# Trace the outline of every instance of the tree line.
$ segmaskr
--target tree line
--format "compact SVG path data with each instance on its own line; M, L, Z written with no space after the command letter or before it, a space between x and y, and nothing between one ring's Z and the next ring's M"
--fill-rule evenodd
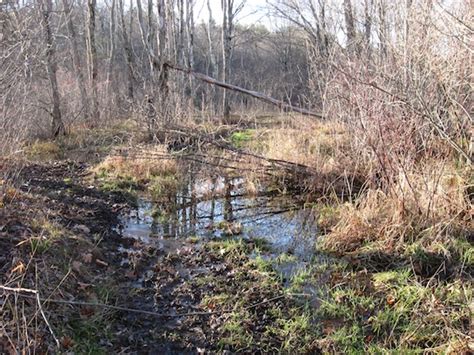
M159 125L199 114L229 118L232 112L270 109L252 98L205 84L182 72L170 70L167 63L203 74L223 82L260 92L289 103L317 110L327 117L353 122L355 129L369 130L371 125L394 131L410 129L413 150L431 134L446 139L456 152L469 159L469 149L462 142L470 140L471 108L470 93L470 39L473 29L470 23L472 12L469 1L406 0L399 2L384 0L268 0L263 12L272 26L257 24L247 25L239 22L239 16L248 4L243 0L220 0L220 14L213 13L214 6L210 0L198 4L195 0L31 0L5 0L0 5L0 35L1 63L0 74L1 126L8 146L28 135L42 133L55 137L64 134L70 125L81 124L93 127L120 117L136 116L144 120L152 136ZM208 18L197 18L197 8L207 8Z

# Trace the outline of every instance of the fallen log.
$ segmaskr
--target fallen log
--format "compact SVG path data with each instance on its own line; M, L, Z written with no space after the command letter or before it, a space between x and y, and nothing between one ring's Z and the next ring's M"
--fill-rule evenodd
M286 102L272 98L262 93L250 90L234 85L219 81L211 77L201 73L192 70L179 67L170 63L165 63L165 67L191 75L200 80L209 84L217 86L223 88L227 90L235 91L243 94L251 96L264 102L270 104L274 105L283 110L289 110L300 113L304 115L315 117L320 119L324 119L325 117L318 113L286 103Z

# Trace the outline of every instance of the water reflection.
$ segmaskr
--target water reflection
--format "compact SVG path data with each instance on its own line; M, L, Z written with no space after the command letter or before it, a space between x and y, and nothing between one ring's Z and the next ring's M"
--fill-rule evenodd
M132 213L124 222L123 235L144 241L149 241L155 237L162 238L178 238L191 236L204 237L220 237L234 233L244 238L261 238L267 240L276 253L286 252L297 255L300 260L310 258L313 253L314 238L317 232L314 214L310 209L303 209L301 203L286 196L264 196L248 197L245 192L243 179L217 176L203 179L192 176L187 184L172 198L172 202L166 200L157 202L141 201L137 210ZM241 228L232 228L238 224Z

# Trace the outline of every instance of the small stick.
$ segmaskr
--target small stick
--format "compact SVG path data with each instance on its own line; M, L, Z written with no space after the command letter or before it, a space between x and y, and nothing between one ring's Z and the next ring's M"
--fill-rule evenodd
M136 309L120 306L111 305L100 303L76 301L59 300L51 299L40 299L37 291L29 289L20 289L6 287L0 285L0 289L18 293L24 292L25 293L32 293L36 295L38 299L44 302L82 306L100 307L122 311L145 314L155 316L162 317L175 318L191 316L205 316L219 314L230 313L234 311L233 309L222 310L209 312L194 312L173 314L167 313L160 313L151 311ZM258 306L284 298L288 294L282 294L271 298L251 305L242 309L247 310L258 307ZM23 297L28 298L37 298L32 296L24 295L19 294Z
M13 288L5 286L0 285L0 289L5 290L3 291L13 292L21 296L25 296L20 294L23 293L29 293L35 295L32 297L28 297L31 298L36 299L37 304L41 314L54 340L58 348L60 348L60 343L56 336L55 335L53 330L43 310L41 302L41 299L38 291L36 290L24 288Z

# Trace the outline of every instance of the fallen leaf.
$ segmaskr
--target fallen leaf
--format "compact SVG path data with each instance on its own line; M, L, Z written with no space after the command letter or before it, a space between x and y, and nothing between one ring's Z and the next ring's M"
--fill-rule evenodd
M92 257L93 257L91 253L86 253L88 254L84 254L83 257L83 261L86 263L91 263L92 261Z
M73 261L72 263L72 267L75 271L80 272L83 264L81 262L77 261Z
M395 304L396 301L394 296L392 295L388 295L386 298L387 303L391 306Z
M11 272L12 273L17 273L22 274L24 273L26 268L24 264L20 261L17 266L12 269Z
M74 344L73 340L69 337L67 336L63 336L60 341L62 346L67 349L71 348Z

